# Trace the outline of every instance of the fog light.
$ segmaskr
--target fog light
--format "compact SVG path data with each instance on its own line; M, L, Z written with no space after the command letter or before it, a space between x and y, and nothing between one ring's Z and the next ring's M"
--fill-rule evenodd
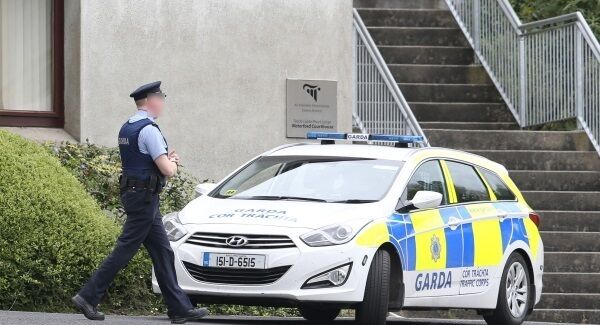
M337 269L330 272L329 273L329 280L334 286L338 286L343 283L345 282L347 275L346 271L342 269Z
M352 263L348 263L326 271L315 276L306 281L302 287L302 289L319 288L334 287L343 285L347 281L352 267Z

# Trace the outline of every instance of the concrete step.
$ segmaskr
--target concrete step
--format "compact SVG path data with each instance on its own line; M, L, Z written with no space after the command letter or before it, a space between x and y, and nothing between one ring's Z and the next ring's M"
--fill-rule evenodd
M518 123L510 122L420 122L420 126L423 128L432 129L446 129L469 130L515 130L519 129Z
M376 45L404 45L441 46L454 46L467 47L469 44L461 30L457 27L450 28L444 27L369 27L368 30Z
M479 103L484 102L501 103L502 99L495 86L491 85L455 84L440 84L418 83L399 83L398 85L406 100L410 102L466 102Z
M582 211L600 211L600 192L565 191L521 191L528 203L533 209L548 210Z
M511 177L521 190L537 190L560 191L595 191L600 190L600 171L550 171L528 170L515 170L510 172Z
M595 170L600 170L600 160L596 152L586 151L551 151L529 150L469 150L468 151L488 158L503 165L510 170L572 170L576 171Z
M580 272L576 273L564 272L559 273L547 272L543 276L543 292L550 293L593 293L600 294L600 273L590 273Z
M527 318L528 321L535 322L539 322L581 324L600 324L600 310L584 309L534 309L533 313Z
M550 252L600 252L600 232L575 232L553 231L541 231L541 235L544 245L545 251Z
M535 210L540 215L541 219L540 229L543 231L567 231L590 232L600 232L600 211L566 211L544 210Z
M369 27L381 27L385 26L394 27L447 27L456 28L457 24L452 14L449 10L441 9L403 9L381 8L365 8L363 9L357 9L365 25Z
M511 131L493 130L489 131L479 130L429 130L425 129L424 131L432 145L437 146L459 149L492 150L565 150L592 151L594 149L587 136L584 132L576 131ZM564 170L571 170L568 167Z
M423 125L423 122L432 122L436 121L453 122L514 122L514 118L506 106L501 103L439 103L417 102L408 102L417 120Z
M576 294L570 293L542 293L541 301L536 305L536 309L555 309L553 308L562 309L600 309L600 294L596 293L589 294L585 293L580 293Z
M596 273L600 272L600 252L546 252L544 255L544 263L545 261L544 271L547 275L552 272L571 272L592 273Z
M393 8L416 9L448 9L448 8L444 0L354 0L353 4L355 8Z
M421 83L444 84L484 84L491 85L492 82L484 68L479 65L442 65L420 64L387 64L397 83Z
M469 47L455 47L433 46L387 46L381 45L377 47L387 64L441 64L466 65L474 63L474 51Z

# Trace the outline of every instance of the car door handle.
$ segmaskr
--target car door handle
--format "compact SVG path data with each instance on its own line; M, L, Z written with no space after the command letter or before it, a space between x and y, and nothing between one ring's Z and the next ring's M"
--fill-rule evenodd
M450 217L446 225L452 230L456 230L461 223L462 221L461 219L454 217Z

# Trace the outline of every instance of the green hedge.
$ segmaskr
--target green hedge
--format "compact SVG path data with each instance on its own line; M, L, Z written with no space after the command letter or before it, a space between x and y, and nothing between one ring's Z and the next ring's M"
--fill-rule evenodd
M43 311L60 311L71 310L69 298L74 294L110 251L120 231L119 225L105 216L94 200L77 180L49 153L42 146L0 129L0 229L0 309ZM160 307L159 299L150 292L151 265L145 251L135 257L127 268L119 275L102 302L104 310L126 312L142 310L148 312Z
M100 206L108 215L124 220L125 214L120 200L118 178L121 168L121 163L118 148L110 148L96 145L88 142L84 143L72 143L68 142L56 143L49 142L45 144L46 148L59 159L60 163L74 176L82 183L87 192L91 194L96 200ZM194 186L200 182L185 172L180 171L175 177L170 178L165 189L161 194L161 200L160 209L163 214L180 210L190 201L194 198Z

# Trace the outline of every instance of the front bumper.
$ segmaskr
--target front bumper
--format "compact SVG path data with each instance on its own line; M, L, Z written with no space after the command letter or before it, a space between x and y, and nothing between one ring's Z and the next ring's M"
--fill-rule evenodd
M175 267L180 287L190 296L221 297L223 301L244 303L248 301L253 302L267 301L271 302L281 301L282 305L288 305L292 302L326 302L351 304L363 301L365 285L372 257L377 249L357 246L353 240L343 245L320 247L309 247L300 240L299 236L311 230L304 228L289 228L240 225L186 225L189 233L179 241L171 244L175 254ZM202 266L202 257L204 252L219 253L258 254L266 255L266 268L270 269L280 267L291 266L278 280L269 284L226 284L202 282L194 278L186 268L184 262ZM188 237L196 232L232 233L231 228L241 235L259 234L264 235L288 235L297 247L274 249L240 249L205 247L185 242ZM336 287L301 289L302 285L311 277L346 263L353 263L348 279L343 285ZM152 282L154 291L160 293L156 279L153 272Z

